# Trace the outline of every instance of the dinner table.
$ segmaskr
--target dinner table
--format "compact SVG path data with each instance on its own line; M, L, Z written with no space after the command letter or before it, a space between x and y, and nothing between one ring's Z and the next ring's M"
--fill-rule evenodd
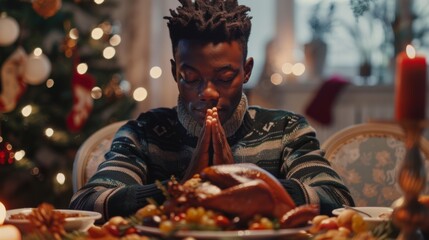
M102 223L96 221L101 219L101 214L96 212L65 209L55 209L52 205L44 203L35 208L28 208L5 210L4 205L0 203L0 240L24 240L51 239L58 240L65 239L94 240L98 239L109 240L129 240L133 239L148 240L164 240L168 239L179 240L208 240L212 239L233 240L281 240L285 239L294 240L314 240L333 239L340 234L346 234L344 239L394 239L398 231L392 231L392 224L389 218L378 219L376 223L381 223L375 231L373 226L358 233L353 233L353 228L344 232L338 225L344 225L344 214L351 209L341 208L334 210L332 216L319 215L303 226L287 229L244 229L240 230L182 229L169 232L162 231L162 227L145 225L147 222L143 221L138 214L127 217L115 216ZM391 208L357 208L351 211L370 222L374 216L384 211L390 212ZM358 211L364 211L372 216L367 219ZM43 231L34 226L36 222L37 227L44 227ZM45 223L42 219L50 220ZM353 218L349 217L350 224ZM384 236L381 238L376 236Z

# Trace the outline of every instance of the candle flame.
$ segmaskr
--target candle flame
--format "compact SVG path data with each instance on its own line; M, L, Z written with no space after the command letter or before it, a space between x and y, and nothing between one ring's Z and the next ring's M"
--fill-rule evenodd
M416 54L416 52L413 46L411 45L407 45L406 48L406 53L409 58L415 58Z

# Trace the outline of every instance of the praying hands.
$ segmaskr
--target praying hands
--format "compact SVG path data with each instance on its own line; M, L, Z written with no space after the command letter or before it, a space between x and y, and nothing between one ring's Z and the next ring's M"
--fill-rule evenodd
M230 164L234 163L234 159L223 128L220 121L218 113L216 107L207 110L204 124L202 130L200 134L196 148L194 152L188 168L182 180L185 181L190 178L194 175L201 172L205 168L211 165Z

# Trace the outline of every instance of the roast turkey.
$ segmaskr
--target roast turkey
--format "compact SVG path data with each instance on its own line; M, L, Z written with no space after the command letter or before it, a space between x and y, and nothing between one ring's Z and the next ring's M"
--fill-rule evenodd
M284 188L277 179L265 170L253 164L244 163L246 164L238 164L218 165L205 168L201 173L181 184L176 181L169 181L168 191L171 196L164 204L166 212L179 212L190 207L196 207L201 206L207 209L215 210L232 217L237 217L242 220L250 219L252 216L258 215L275 218L279 220L281 228L289 228L302 226L306 224L315 216L319 214L319 209L318 205L309 205L297 206Z

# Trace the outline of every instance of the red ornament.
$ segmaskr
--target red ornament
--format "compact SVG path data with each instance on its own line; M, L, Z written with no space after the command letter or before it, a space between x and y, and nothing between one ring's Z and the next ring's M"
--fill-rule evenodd
M45 18L48 18L56 14L61 7L62 5L62 1L60 0L33 0L32 2L32 6L35 11L41 16Z
M12 145L10 143L3 141L1 141L0 144L0 165L13 164L14 162L14 153L12 149Z

